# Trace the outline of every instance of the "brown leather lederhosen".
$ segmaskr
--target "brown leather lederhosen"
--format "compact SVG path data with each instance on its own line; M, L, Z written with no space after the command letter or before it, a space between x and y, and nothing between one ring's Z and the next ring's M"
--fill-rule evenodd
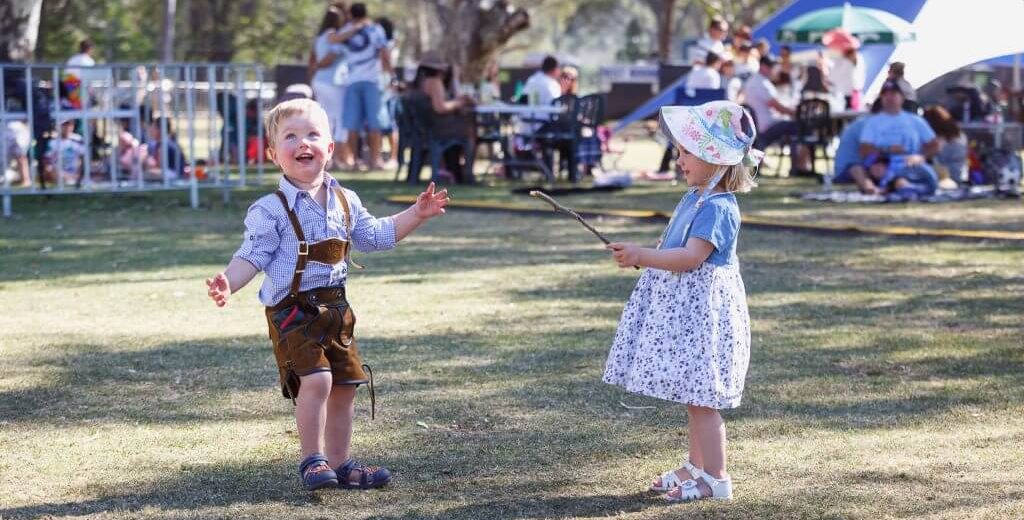
M352 242L333 237L313 244L307 243L299 220L294 210L288 207L286 196L279 189L276 193L285 209L298 241L297 261L289 293L277 304L266 309L270 337L278 367L283 396L294 400L298 394L300 383L299 377L320 371L331 371L334 385L357 385L370 383L371 402L375 401L370 367L363 364L354 336L355 316L346 299L344 286L317 288L299 293L303 273L309 260L332 265L346 258L353 266L362 267L348 259ZM352 220L349 204L341 189L335 188L335 192L343 208L347 238L352 236Z

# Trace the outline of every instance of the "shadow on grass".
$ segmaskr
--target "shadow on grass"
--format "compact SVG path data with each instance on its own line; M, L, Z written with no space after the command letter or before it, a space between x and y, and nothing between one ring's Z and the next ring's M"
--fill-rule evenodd
M110 485L98 492L96 498L86 500L13 507L0 510L0 518L37 518L55 516L81 516L115 512L131 514L149 508L161 510L198 510L204 508L229 506L237 504L261 505L274 503L304 508L319 503L318 496L297 491L296 469L291 462L275 462L259 461L242 463L203 465L187 470L174 469L167 472L168 476L140 485L136 484L126 491L122 485Z
M630 414L629 421L657 429L678 425L682 406L630 394L600 381L612 329L530 329L530 319L509 317L494 326L514 333L495 336L488 329L477 333L428 334L384 338L362 337L365 359L376 368L379 394L402 409L425 410L442 421L482 423L485 413L493 423L484 429L516 428L515 414L554 414L572 423L585 424L593 418L617 419L627 411L617 403L627 401L655 405L655 412ZM94 345L68 347L33 358L28 367L52 367L54 375L31 387L0 392L0 417L18 423L135 422L143 424L281 417L290 414L290 406L246 408L245 400L259 402L268 393L277 397L277 379L268 343L258 335L239 341L169 343L137 351L110 350ZM807 426L845 429L885 427L897 421L920 420L940 415L959 405L1002 406L1010 394L1024 395L1024 355L1014 346L994 345L952 358L937 355L894 361L889 357L926 347L922 340L896 338L882 347L865 341L842 347L810 352L805 349L772 347L755 351L747 391L747 405L729 414L740 421L767 415L792 417ZM826 388L838 384L846 391L828 394L793 392L794 388ZM519 431L539 444L552 444L542 433Z

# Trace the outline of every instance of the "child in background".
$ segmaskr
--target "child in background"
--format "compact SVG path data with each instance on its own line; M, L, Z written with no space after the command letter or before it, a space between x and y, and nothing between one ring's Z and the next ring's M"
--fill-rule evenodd
M4 183L8 179L12 182L19 180L22 187L31 187L31 181L28 156L29 147L31 143L31 136L27 125L22 121L7 121L4 135L5 143L0 144L6 147L6 159L8 163L14 162L16 169L8 173L8 164L3 164L0 170L7 178L0 178L0 183Z
M162 180L167 177L172 180L184 177L185 159L180 146L177 142L171 119L166 121L167 129L167 146L166 165L163 158L162 118L158 117L152 120L147 128L148 138L147 144L146 173L148 180Z
M295 99L281 103L266 115L268 155L284 172L277 191L256 201L248 210L243 243L224 271L207 281L209 295L219 307L225 305L229 295L241 289L261 271L266 273L259 295L266 313L283 395L293 399L302 459L297 469L307 491L325 488L366 489L384 486L392 479L388 469L363 465L349 457L356 386L368 383L372 384L354 339L355 317L345 295L349 265L356 265L348 259L351 245L362 251L387 251L429 219L444 214L448 201L446 189L436 193L432 182L411 207L393 216L379 219L367 212L354 192L343 188L325 169L335 150L328 117L322 106L309 99Z
M63 182L78 184L81 180L86 150L82 136L74 131L75 125L75 120L65 120L60 123L60 136L49 141L45 155L44 177L47 181L57 183L59 176L63 178Z
M138 139L130 131L131 123L131 119L121 119L120 124L121 128L118 134L118 146L117 151L120 170L127 177L133 179L137 179L148 157L148 151L147 146Z
M661 128L679 150L679 165L690 188L684 195L656 248L645 248L629 243L608 244L619 267L641 266L645 269L625 308L607 362L603 380L636 393L687 405L690 452L678 469L665 472L650 485L652 491L665 492L670 502L732 498L732 482L726 470L726 431L719 410L740 406L749 357L750 331L745 291L736 254L740 215L734 192L745 192L756 186L748 168L758 165L764 153L751 148L757 134L751 116L733 102L717 101L694 107L664 107L661 111Z

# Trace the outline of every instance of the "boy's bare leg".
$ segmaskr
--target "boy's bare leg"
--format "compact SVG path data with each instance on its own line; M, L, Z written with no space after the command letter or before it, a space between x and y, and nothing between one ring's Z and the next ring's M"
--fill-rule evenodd
M302 459L316 453L324 453L324 432L327 419L327 405L332 386L332 376L330 371L322 371L300 377L301 385L296 401L295 415Z
M336 385L331 390L327 405L326 442L326 454L332 467L337 468L348 460L353 427L354 407L354 400L357 386L351 385ZM339 478L350 478L350 476L339 475ZM358 471L355 478L359 478Z

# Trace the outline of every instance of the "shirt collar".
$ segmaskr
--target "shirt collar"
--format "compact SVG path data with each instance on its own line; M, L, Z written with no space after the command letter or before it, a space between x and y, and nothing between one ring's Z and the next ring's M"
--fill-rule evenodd
M294 210L299 193L303 191L290 182L286 176L282 175L279 184L279 188L285 196L287 201L289 210ZM333 195L334 188L340 188L340 183L329 174L327 171L323 172L325 186L329 190L327 195L330 207L330 201Z

